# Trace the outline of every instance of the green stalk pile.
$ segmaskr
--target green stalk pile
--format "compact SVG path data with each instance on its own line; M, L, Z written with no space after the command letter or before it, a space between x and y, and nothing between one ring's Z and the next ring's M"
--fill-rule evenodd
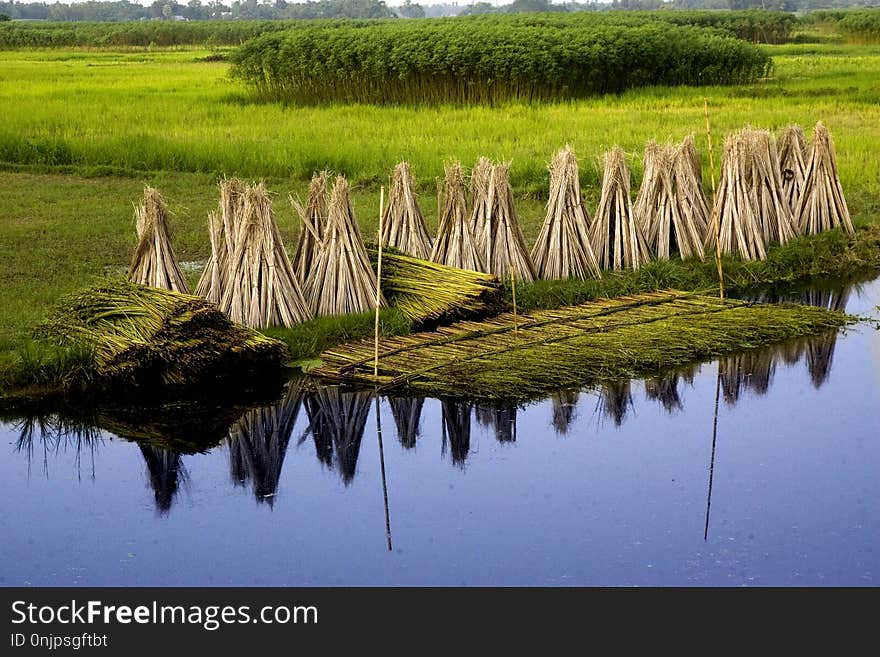
M416 258L392 249L383 248L382 255L381 288L384 296L419 328L435 326L464 318L478 318L498 313L503 306L500 281L491 274L460 269ZM374 244L367 244L367 251L375 267L378 257L378 250Z
M231 322L212 304L201 298L135 284L125 281L113 281L62 297L49 317L36 328L36 336L69 347L85 348L91 352L94 370L98 378L106 383L187 385L208 382L213 378L279 366L286 354L284 345L257 332Z
M516 316L506 314L481 322L460 322L439 331L385 339L379 343L379 377L373 377L373 342L366 341L326 351L321 357L323 364L311 372L314 377L379 386L379 390L491 400L524 400L540 397L549 390L580 387L588 383L640 376L656 376L674 366L733 353L748 348L836 329L852 319L842 313L808 306L757 304L668 290Z

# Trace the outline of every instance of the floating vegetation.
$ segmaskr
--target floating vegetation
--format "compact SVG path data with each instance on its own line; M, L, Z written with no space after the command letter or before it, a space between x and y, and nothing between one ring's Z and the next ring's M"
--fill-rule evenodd
M465 318L480 318L499 312L504 306L500 281L493 275L477 271L460 269L420 259L392 250L383 250L381 287L384 297L419 328L432 327ZM375 263L378 257L378 248L373 245L367 245L369 257Z
M395 166L392 176L388 203L383 212L382 231L380 238L383 247L388 246L415 257L425 260L430 259L433 245L429 230L418 204L415 194L413 178L409 163L401 162Z
M340 175L336 177L331 195L327 221L320 250L314 263L307 290L309 305L318 317L366 312L375 309L377 290L377 278L368 257L351 201L349 185L345 177ZM380 293L380 306L388 305Z
M811 149L804 176L804 185L795 213L795 222L801 233L812 234L842 226L849 236L854 235L854 230L838 173L834 143L828 130L820 120L815 125Z
M753 304L675 291L666 291L623 297L516 317L509 313L481 322L460 322L433 332L383 339L379 345L379 376L373 377L373 341L354 343L323 352L321 365L310 373L319 378L378 386L385 391L411 390L422 394L458 396L489 400L521 400L539 397L548 390L580 386L585 383L641 375L656 375L674 366L737 351L745 345L757 346L840 327L851 320L844 314L806 306Z
M531 252L538 279L601 278L601 272L589 240L589 213L581 197L577 160L569 144L555 154L550 166L550 190L545 219L538 237Z
M84 348L90 352L95 376L104 383L190 385L209 382L222 377L275 371L280 375L280 366L288 351L284 344L243 326L233 324L213 305L201 298L123 281L105 283L62 297L48 318L37 327L35 336L66 347Z
M460 163L456 162L445 167L445 190L441 207L437 233L430 258L431 261L466 270L485 271L485 266L477 246L477 242L467 210L467 192Z
M167 209L164 199L158 190L149 186L144 189L143 203L135 208L136 228L138 242L129 267L128 277L132 282L182 293L189 293L189 289L178 263L172 246L167 224Z
M619 147L615 147L604 154L603 180L600 199L594 220L590 228L590 238L593 249L603 269L637 269L650 260L650 250L641 228L634 218L630 193L630 177L623 150Z
M305 289L315 262L317 261L327 216L327 188L328 172L323 171L314 175L311 180L305 206L295 199L290 200L301 221L301 227L292 262L294 270L301 285Z

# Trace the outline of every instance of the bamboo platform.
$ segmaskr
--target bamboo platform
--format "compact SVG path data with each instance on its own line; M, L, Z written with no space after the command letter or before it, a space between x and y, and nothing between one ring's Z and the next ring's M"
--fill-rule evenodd
M335 347L321 354L322 364L310 372L313 377L334 382L375 387L381 391L412 392L429 395L494 400L523 400L540 396L548 391L608 379L661 373L664 369L773 342L834 329L848 322L845 314L805 306L759 304L672 290L595 301L582 305L515 316L509 312L481 322L463 321L433 331L380 340L378 376L373 375L374 343L370 340Z

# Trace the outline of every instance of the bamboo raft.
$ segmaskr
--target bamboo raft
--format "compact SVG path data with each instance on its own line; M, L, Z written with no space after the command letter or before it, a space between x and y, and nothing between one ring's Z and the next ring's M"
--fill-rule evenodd
M849 321L845 314L807 306L758 304L671 290L595 301L588 304L515 316L510 312L482 322L463 321L428 332L380 340L378 376L373 375L374 342L368 340L332 348L321 355L322 364L309 374L319 379L375 387L381 391L414 392L427 395L493 400L528 400L554 389L582 386L591 382L631 376L657 375L672 366L732 353L746 345L757 346L839 327Z

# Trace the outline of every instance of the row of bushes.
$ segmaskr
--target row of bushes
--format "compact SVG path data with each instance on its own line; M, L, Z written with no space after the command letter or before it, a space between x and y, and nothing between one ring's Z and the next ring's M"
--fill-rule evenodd
M804 23L822 26L826 31L839 33L849 43L868 44L880 44L880 8L867 8L863 9L823 10L810 13L802 19Z
M264 33L317 25L325 27L344 23L351 25L401 22L393 19L333 20L277 20L142 21L116 23L94 22L47 22L41 21L4 23L0 29L0 48L83 47L143 47L152 44L162 47L190 45L236 45ZM516 14L506 17L521 25L562 25L567 27L614 23L638 24L660 21L673 24L716 28L742 39L760 43L781 43L789 38L796 21L792 14L757 10L737 11L708 11L674 10L668 11L570 12ZM471 20L493 20L499 16L482 16Z
M263 35L243 45L233 54L233 75L249 84L259 98L295 104L315 104L341 102L389 103L496 103L511 100L537 101L577 98L651 85L747 83L767 73L771 58L759 47L713 31L655 21L530 21L508 16L495 16L422 21L387 22L363 27L313 27Z

